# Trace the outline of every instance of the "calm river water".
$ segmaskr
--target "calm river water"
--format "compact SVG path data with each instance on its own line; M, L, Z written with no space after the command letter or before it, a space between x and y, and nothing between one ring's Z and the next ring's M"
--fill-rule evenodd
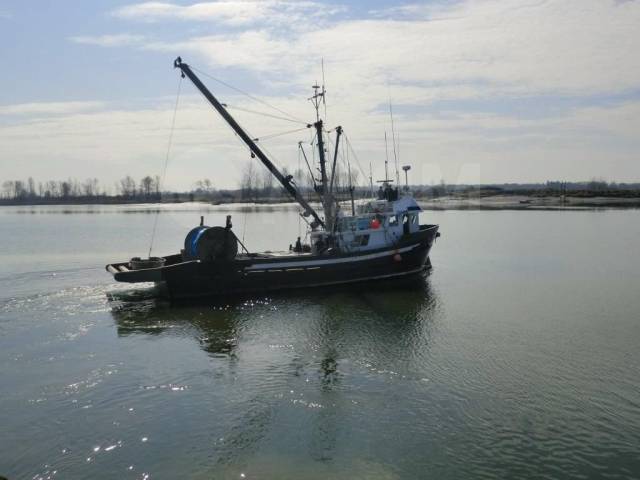
M0 474L9 478L297 479L512 478L640 478L640 211L466 211L424 212L422 222L440 223L442 234L432 252L433 272L421 283L388 287L310 292L174 307L154 298L152 289L135 290L113 283L103 264L147 253L155 215L153 206L0 207ZM154 254L177 253L187 231L204 214L208 224L223 223L225 214L233 213L234 229L251 250L280 249L295 241L299 227L295 208L279 207L245 211L198 205L162 205Z

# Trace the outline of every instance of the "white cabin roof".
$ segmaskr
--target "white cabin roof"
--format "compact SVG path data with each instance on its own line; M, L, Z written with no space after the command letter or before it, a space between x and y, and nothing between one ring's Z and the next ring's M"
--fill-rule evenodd
M393 213L397 214L412 211L418 212L423 211L413 197L409 196L404 196L395 201L381 200L371 200L359 205L357 209L358 214L376 213L389 214Z
M400 213L408 211L418 211L418 212L422 210L418 204L413 197L408 196L404 196L397 200L392 202L393 206L393 211L396 213Z

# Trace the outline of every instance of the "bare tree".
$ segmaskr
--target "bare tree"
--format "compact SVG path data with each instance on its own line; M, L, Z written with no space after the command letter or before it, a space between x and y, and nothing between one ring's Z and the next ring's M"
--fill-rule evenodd
M45 187L45 198L50 197L54 197L54 198L59 196L58 183L50 180L46 182Z
M29 177L27 182L28 184L28 196L32 198L36 197L36 191L35 182L33 178Z
M136 181L130 176L128 175L119 181L119 188L122 196L127 197L131 197L135 196L136 190Z
M62 195L62 198L66 199L70 197L72 191L72 187L71 183L66 181L62 181L61 183L60 181L60 191Z
M15 198L15 182L10 180L8 181L3 182L3 196L6 198L11 199Z
M245 165L242 176L241 183L241 195L243 199L251 198L255 193L255 189L257 185L257 173L254 162L249 161Z
M153 190L153 185L154 181L153 178L147 175L148 176L143 177L140 182L140 188L141 192L144 196L148 198L151 194Z
M263 169L261 175L261 183L262 193L266 198L272 195L274 183L274 178L271 172L267 169Z
M160 198L160 176L156 175L154 177L154 188L156 196L159 201Z
M98 178L87 178L82 185L82 192L84 196L89 197L96 195L98 195Z

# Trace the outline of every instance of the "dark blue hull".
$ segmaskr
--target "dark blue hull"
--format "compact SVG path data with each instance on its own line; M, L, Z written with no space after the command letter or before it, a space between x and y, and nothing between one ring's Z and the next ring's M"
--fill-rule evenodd
M284 255L242 255L228 261L182 261L179 255L167 257L167 264L161 268L135 271L122 271L117 269L123 264L108 265L107 269L113 273L116 280L127 282L153 281L162 284L169 297L175 299L228 295L347 284L404 277L421 273L428 268L430 250L438 234L438 225L422 226L419 232L404 236L394 247L356 253L332 255L290 254Z

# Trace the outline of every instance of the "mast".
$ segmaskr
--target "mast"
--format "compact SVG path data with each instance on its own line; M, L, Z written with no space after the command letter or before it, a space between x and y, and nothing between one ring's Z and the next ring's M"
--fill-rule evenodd
M334 218L333 207L333 196L329 185L327 173L325 151L323 135L323 123L319 113L320 101L324 102L325 90L323 85L321 91L318 90L322 87L316 84L312 87L314 90L314 95L308 99L313 103L316 110L316 117L317 121L313 125L316 129L320 168L321 177L320 182L316 189L322 200L323 209L325 214L325 229L332 233L333 229Z
M291 182L292 176L284 176L268 158L264 153L221 104L199 79L187 64L182 62L181 57L178 57L174 62L174 68L180 68L183 76L187 76L197 88L238 135L250 149L253 155L257 156L261 161L282 185L287 192L301 205L304 210L304 216L312 216L316 224L325 227L324 223L316 211L310 206L297 189ZM320 131L321 129L321 120L320 122Z
M352 182L352 179L350 163L348 156L348 152L347 154L347 165L348 171L349 189L351 204L352 212L352 216L356 216L355 210L355 206L354 191L355 189Z
M329 190L332 194L333 191L334 181L336 169L337 157L339 145L340 137L342 133L342 126L337 126L336 129L336 138L334 156L331 175L330 186Z

